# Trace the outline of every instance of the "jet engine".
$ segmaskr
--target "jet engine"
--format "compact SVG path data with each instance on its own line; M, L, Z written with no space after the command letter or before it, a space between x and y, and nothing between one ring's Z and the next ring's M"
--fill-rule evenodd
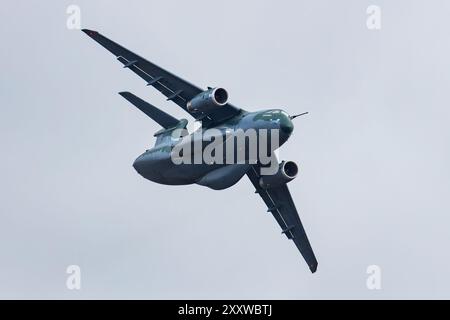
M264 175L260 177L259 183L262 189L266 189L279 186L283 184L287 183L295 179L298 173L298 167L296 163L292 161L284 161L280 163L278 171L273 175Z
M202 111L202 112L226 105L228 101L228 93L225 89L221 88L211 88L194 97L194 98L187 103L187 109L192 112Z

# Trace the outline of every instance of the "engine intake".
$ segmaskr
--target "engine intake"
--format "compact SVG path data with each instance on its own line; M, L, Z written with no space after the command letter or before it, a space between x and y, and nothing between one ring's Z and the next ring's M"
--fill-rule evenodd
M211 88L199 94L187 103L187 107L188 111L195 112L201 111L202 112L226 105L228 101L228 92L223 88Z
M283 184L287 183L295 179L298 173L298 167L296 163L292 161L283 161L279 166L277 173L273 175L269 175L261 176L259 182L261 188L266 189L279 186Z

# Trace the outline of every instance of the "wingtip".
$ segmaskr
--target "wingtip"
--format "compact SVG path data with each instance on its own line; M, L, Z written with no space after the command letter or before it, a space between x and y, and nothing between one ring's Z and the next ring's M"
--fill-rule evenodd
M316 263L309 266L309 267L312 273L314 273L318 270L317 269L318 264Z
M129 95L131 93L127 91L122 91L117 93L120 95L123 96Z
M83 28L85 29L80 30L82 31L88 35L91 36L95 36L93 35L98 34L98 31L87 29Z

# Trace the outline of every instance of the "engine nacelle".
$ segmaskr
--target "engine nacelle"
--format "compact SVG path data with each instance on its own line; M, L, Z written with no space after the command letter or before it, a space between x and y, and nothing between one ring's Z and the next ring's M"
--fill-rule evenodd
M262 189L266 189L279 186L285 183L287 183L295 179L298 173L298 167L296 163L292 161L283 161L279 166L277 173L273 175L265 175L260 177L259 183Z
M226 105L228 101L228 94L226 90L222 88L211 88L199 94L187 103L187 109L192 112L202 111L202 112Z

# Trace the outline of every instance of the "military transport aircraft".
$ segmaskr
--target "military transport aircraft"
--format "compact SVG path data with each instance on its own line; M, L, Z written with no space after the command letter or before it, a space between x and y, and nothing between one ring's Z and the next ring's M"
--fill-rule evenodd
M162 129L155 134L156 140L155 146L138 157L133 165L137 172L147 179L162 184L175 185L198 184L218 190L227 188L238 182L246 174L256 190L267 206L268 210L274 217L285 235L294 242L313 273L316 271L318 264L286 184L297 176L298 168L293 161L283 161L277 164L276 174L270 175L262 175L260 170L263 166L261 162L242 164L222 164L212 163L193 164L185 163L176 165L171 157L172 150L189 134L174 136L175 129L186 129L188 121L184 119L179 120L148 103L129 92L121 92L119 94L160 125ZM287 141L293 130L292 120L299 115L290 116L284 111L277 109L253 112L248 112L229 103L227 90L220 88L210 88L203 90L141 57L93 30L83 29L86 34L115 55L124 67L132 71L161 93L188 113L197 121L201 121L202 126L199 130L214 128L224 131L240 129L279 129L279 146Z

